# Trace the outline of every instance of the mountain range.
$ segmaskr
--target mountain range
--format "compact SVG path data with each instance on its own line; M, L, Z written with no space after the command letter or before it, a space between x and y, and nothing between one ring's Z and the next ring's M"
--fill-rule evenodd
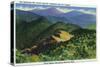
M53 23L56 23L57 21L61 21L65 23L69 23L76 24L84 28L85 27L90 24L95 24L96 20L96 16L92 14L87 14L83 12L74 10L66 13L64 13L55 8L50 8L42 10L37 10L35 9L30 11L26 11L16 10L16 15L17 13L18 17L26 21L31 21L40 17L41 17L41 16L46 18Z

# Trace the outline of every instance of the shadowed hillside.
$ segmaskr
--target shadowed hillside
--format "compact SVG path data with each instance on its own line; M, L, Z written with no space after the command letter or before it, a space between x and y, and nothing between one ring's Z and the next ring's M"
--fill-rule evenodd
M20 49L26 48L32 46L32 42L34 38L36 38L39 34L40 33L50 26L51 24L52 23L48 23L50 22L43 17L41 17L36 20L29 22L22 21L19 23L17 23L16 29L17 27L16 31L17 41L17 48Z

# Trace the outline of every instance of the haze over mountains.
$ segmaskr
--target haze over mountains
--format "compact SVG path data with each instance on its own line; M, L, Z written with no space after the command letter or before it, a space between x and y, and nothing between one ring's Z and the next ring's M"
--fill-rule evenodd
M96 20L96 16L95 15L91 13L91 14L86 13L82 11L82 12L77 10L76 12L76 10L72 10L68 12L65 13L55 8L50 8L46 9L41 9L43 10L39 9L36 9L28 11L17 10L16 13L20 15L18 16L24 19L23 20L31 21L32 20L37 19L37 18L42 16L45 17L50 21L54 23L58 21L61 21L65 23L69 23L76 24L82 27L85 27L89 24L95 24Z
M60 11L55 8L47 8L49 9L39 10L32 10L31 12L44 16L56 16L60 14L62 14L64 13Z

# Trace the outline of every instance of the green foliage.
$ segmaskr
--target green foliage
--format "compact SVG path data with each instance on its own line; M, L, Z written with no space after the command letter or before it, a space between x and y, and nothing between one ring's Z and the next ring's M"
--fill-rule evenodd
M51 44L52 46L47 50L44 51L46 52L43 52L38 55L31 55L21 54L20 51L17 51L16 58L17 60L16 61L20 63L29 62L33 62L48 61L54 61L58 60L56 61L65 60L69 60L84 59L91 59L96 58L96 32L94 30L81 29L77 30L76 30L71 33L74 34L74 37L70 40L67 42L57 43Z
M22 54L20 50L16 50L16 63L22 63L35 62L39 62L40 61L40 57L37 55L32 55Z
M43 60L43 61L47 61L50 60L48 61L55 60L65 60L69 59L69 60L84 59L92 59L96 57L96 43L95 39L96 41L96 36L94 35L96 35L95 31L91 30L87 30L81 29L82 30L78 30L75 32L74 30L74 33L75 37L73 38L68 42L66 42L58 44L52 44L56 46L52 46L56 48L54 48L44 52L41 56ZM57 46L58 45L60 46Z
M16 26L16 39L17 43L16 41L17 47L16 45L17 49L22 49L27 48L33 46L33 41L36 41L33 39L37 38L38 35L52 24L50 23L49 22L49 21L42 17L40 18L38 18L38 19L31 22L21 21L19 22L21 23L17 23Z
M29 62L29 57L23 54L21 54L21 51L16 50L16 63L20 63Z

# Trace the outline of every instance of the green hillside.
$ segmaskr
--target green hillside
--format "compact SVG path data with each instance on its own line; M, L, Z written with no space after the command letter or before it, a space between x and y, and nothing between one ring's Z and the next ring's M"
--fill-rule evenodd
M88 59L92 59L96 58L96 31L95 30L79 29L73 31L70 33L74 35L74 37L70 39L71 40L65 42L55 43L43 45L43 43L38 44L40 43L38 43L37 47L41 47L31 51L34 52L32 55L28 52L25 52L29 54L24 54L20 52L22 51L17 50L17 60L16 58L17 63L32 62L48 61L53 61L68 60L73 60ZM40 52L39 54L34 54L35 52L33 51L35 51L37 52L35 53ZM31 48L27 50L32 50ZM38 46L39 45L41 46ZM21 59L22 58L24 59Z
M96 38L96 35L95 37L96 33L95 30L80 29L78 30L76 30L72 32L74 35L74 37L70 40L69 41L56 44L55 43L51 45L54 45L48 50L44 52L43 52L42 56L42 60L44 61L48 61L49 59L49 61L58 60L68 60L83 59L91 59L92 57L92 59L96 57L96 40L95 42ZM41 57L41 54L40 55Z
M77 29L80 29L80 27L76 25L68 23L60 22L56 22L58 23L53 24L50 26L45 30L41 33L40 33L38 37L36 38L40 39L36 41L38 41L42 39L50 36L57 33L59 30L64 30L68 32L70 32Z
M17 49L23 49L29 47L30 47L34 44L32 44L33 39L37 37L37 35L46 29L52 24L48 22L50 21L47 20L43 17L39 18L38 19L31 22L20 21L20 23L17 23L16 26L16 36L17 40L16 38L17 43L16 41L17 45Z
M92 30L96 30L96 24L91 24L86 27L86 28Z

